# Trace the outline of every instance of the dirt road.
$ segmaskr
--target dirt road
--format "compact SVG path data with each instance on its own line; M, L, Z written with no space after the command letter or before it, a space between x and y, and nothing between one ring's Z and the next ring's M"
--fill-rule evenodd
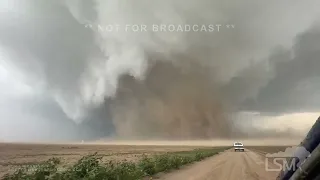
M246 149L245 152L235 152L231 149L224 152L220 154L179 170L164 175L159 178L161 180L274 180L279 172L267 172L265 169L265 158L260 154ZM275 166L271 164L269 167Z

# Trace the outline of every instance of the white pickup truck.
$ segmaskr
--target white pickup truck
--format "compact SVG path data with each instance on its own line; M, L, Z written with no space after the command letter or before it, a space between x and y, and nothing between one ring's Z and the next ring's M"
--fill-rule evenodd
M244 147L242 143L240 142L235 142L233 146L234 147L234 151L240 151L244 152Z

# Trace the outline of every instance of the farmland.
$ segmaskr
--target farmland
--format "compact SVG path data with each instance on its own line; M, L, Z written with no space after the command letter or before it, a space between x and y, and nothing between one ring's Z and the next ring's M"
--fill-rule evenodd
M194 146L167 146L135 145L98 145L88 144L90 145L82 144L12 144L4 144L0 144L0 173L2 177L6 174L15 172L18 169L22 167L29 167L38 165L42 162L47 161L53 158L56 158L60 160L59 166L67 168L75 164L83 157L96 153L101 159L101 163L106 163L111 161L116 163L125 161L135 163L139 162L143 157L151 157L170 153L175 155L180 154L187 154L196 150L196 149L200 149L203 151L207 149L211 150L213 148Z
M58 161L60 162L57 164L58 170L64 169L65 170L73 166L81 161L94 161L98 160L102 164L107 164L111 162L117 164L125 162L133 164L126 164L126 168L129 165L145 163L152 160L153 162L166 160L165 167L158 168L158 170L154 167L152 174L178 168L183 165L198 161L218 153L228 148L229 147L221 147L185 146L180 145L175 146L169 145L115 145L93 144L16 144L2 143L0 146L0 177L2 177L8 173L13 173L22 167L38 167L38 165L46 161L50 163ZM285 150L286 146L251 146L247 148L252 150L257 153L262 154L276 152ZM182 159L187 156L190 159ZM83 160L84 156L88 159ZM183 158L177 161L177 158Z

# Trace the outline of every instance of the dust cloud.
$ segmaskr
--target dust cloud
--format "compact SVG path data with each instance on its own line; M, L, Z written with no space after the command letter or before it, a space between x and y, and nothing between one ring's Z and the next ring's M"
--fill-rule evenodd
M214 82L211 82L210 75L204 68L194 66L190 69L184 71L180 68L168 63L156 63L149 71L144 81L138 81L130 76L124 76L120 78L118 91L111 105L114 123L120 136L124 136L128 138L133 137L140 139L146 137L150 138L171 139L193 139L226 138L230 136L231 121L224 116L225 108L223 102L214 86Z

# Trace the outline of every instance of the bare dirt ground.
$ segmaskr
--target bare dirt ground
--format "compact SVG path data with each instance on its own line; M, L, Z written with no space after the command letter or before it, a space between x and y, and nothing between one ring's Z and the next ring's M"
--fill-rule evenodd
M37 164L50 158L57 157L61 159L63 164L67 166L73 164L83 156L97 152L99 154L104 155L103 161L114 160L118 161L123 160L135 161L140 159L143 154L152 155L168 152L189 151L198 148L202 148L205 146L187 146L181 145L177 146L167 145L119 145L87 144L18 144L0 143L0 179L5 174L9 172L14 172L19 166ZM160 179L166 180L175 179L173 180L204 179L216 180L223 179L221 180L235 179L239 180L243 179L247 180L256 179L274 179L276 173L269 173L264 171L263 157L266 153L282 151L287 147L284 146L255 146L247 148L250 149L243 153L236 153L232 151L228 151L202 161L165 175L161 175Z
M272 172L266 171L265 164L265 157L260 153L246 149L245 152L235 152L231 149L228 150L217 155L200 162L194 164L180 170L165 174L156 179L163 180L226 180L274 180L278 174L278 172ZM269 163L269 167L275 168L274 165ZM277 149L283 149L280 147L272 147ZM270 152L272 148L269 149Z
M97 153L104 156L102 160L107 161L111 160L116 161L126 160L131 161L136 161L141 158L143 154L148 155L152 155L159 154L167 152L188 151L192 150L200 146L182 146L148 145L120 145L76 144L20 144L0 143L0 178L5 174L9 172L13 172L23 165L31 165L36 164L54 157L60 158L65 166L71 165L73 164L82 157L88 154Z

